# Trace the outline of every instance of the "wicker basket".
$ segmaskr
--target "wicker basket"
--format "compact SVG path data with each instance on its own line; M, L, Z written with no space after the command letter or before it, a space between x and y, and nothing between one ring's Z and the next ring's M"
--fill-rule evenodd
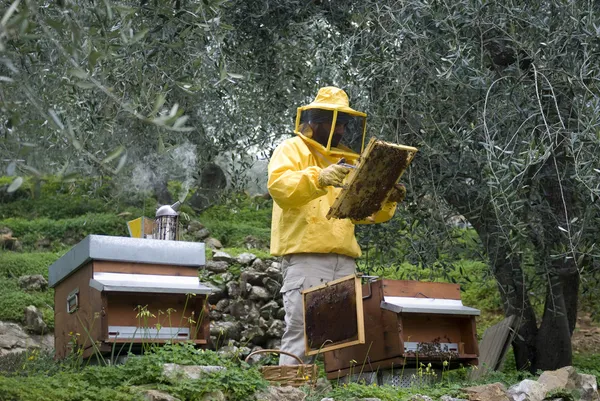
M266 366L260 367L260 371L264 378L271 383L283 386L290 386L297 387L305 385L311 386L315 386L318 376L318 366L315 364L303 364L302 360L295 355L287 352L273 349L263 349L251 353L246 357L245 362L248 362L252 356L262 353L271 353L284 354L294 358L300 363L297 365L288 365Z

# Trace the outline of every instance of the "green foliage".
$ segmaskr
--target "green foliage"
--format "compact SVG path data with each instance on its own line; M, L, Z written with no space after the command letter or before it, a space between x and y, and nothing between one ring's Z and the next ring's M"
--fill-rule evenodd
M48 279L48 268L53 262L57 260L60 254L56 253L26 253L2 252L0 255L0 288L2 288L2 295L0 298L0 320L6 320L10 321L21 322L23 318L24 309L30 305L34 305L42 312L44 320L51 330L54 325L54 316L53 309L54 301L52 288L45 291L25 291L18 286L18 278L25 275L31 275L40 274Z
M417 394L426 395L433 399L437 399L443 395L448 395L459 398L464 396L460 390L465 384L464 382L446 382L436 383L429 386L422 386L406 388L402 388L385 385L383 386L367 385L360 383L337 384L331 391L326 394L314 394L306 399L312 401L317 401L325 397L333 398L337 400L348 400L366 398L378 398L384 401L406 400Z
M49 218L30 219L20 218L10 218L0 221L0 224L7 227L13 231L13 235L21 241L24 246L29 248L34 247L37 241L44 238L49 239L54 243L54 246L60 246L55 242L59 242L74 245L90 234L128 236L126 223L128 219L118 216L104 213L96 214L90 214L58 220L53 220Z
M0 190L0 200L9 203L13 201L26 199L30 201L37 200L45 197L47 201L55 196L62 195L68 195L75 198L82 197L100 198L112 196L114 190L111 178L102 176L98 177L71 177L67 179L58 175L49 175L43 176L29 175L25 175L22 185L15 191L10 194ZM7 176L0 176L0 188L8 185L13 181L15 177ZM19 207L15 201L14 206Z
M596 378L597 382L600 382L600 354L573 352L573 365L579 373L584 373L594 375Z
M0 376L0 394L7 396L6 400L104 400L108 399L123 400L135 400L142 399L139 394L142 388L157 388L172 394L182 399L197 399L203 395L219 390L223 392L230 400L243 401L251 399L253 394L267 385L257 369L239 361L227 360L220 357L214 352L197 349L192 344L168 344L163 347L152 347L150 351L141 356L130 356L124 364L109 366L90 366L83 368L71 367L66 363L53 361L49 355L37 353L0 358L0 372L7 377ZM163 363L175 363L183 365L226 366L226 370L204 374L201 380L169 380L161 375Z
M573 401L581 399L581 395L579 390L573 389L569 390L567 389L555 389L550 391L545 395L545 399L561 399L567 401Z
M0 320L7 321L22 322L25 308L30 305L36 306L42 313L44 320L51 331L54 324L54 307L53 290L43 291L33 291L27 292L20 288L16 279L8 279L4 277L0 277L0 285L2 289L2 295L0 298Z
M119 385L115 387L98 387L92 386L81 378L81 376L75 373L60 373L53 376L42 376L36 375L24 377L4 377L0 376L0 394L2 394L3 400L10 401L53 401L57 400L66 401L103 401L107 400L124 401L143 401L145 398L126 385Z
M261 259L267 259L273 257L267 250L255 248L250 249L244 248L227 248L223 248L222 251L227 253L233 257L236 257L243 253L251 253ZM212 249L208 248L207 253L207 258L212 258L213 253Z
M52 352L42 351L35 349L24 352L16 353L8 353L0 358L0 376L24 376L41 375L50 376L65 370L67 366L60 362L56 361Z
M46 252L18 253L12 252L2 252L0 255L0 277L9 278L17 278L24 275L29 275L42 274L47 280L48 276L48 267L58 259L61 255L60 253Z
M272 202L261 198L253 198L243 195L237 195L227 200L223 204L214 206L200 213L199 218L200 222L206 226L210 231L212 236L219 239L225 247L231 247L242 246L246 237L250 236L254 237L260 241L265 245L269 243L270 235L270 226L272 206Z
M45 197L40 199L24 200L0 204L0 219L17 218L35 219L42 217L58 220L61 219L70 218L91 213L102 213L106 211L107 207L106 201L99 198L95 198L76 196L65 194L58 194L51 197Z

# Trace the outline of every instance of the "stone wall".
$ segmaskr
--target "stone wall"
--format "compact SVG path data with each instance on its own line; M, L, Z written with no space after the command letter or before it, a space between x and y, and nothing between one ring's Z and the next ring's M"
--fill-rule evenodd
M279 292L282 281L280 265L276 259L262 260L251 253L244 253L235 258L224 252L216 251L212 260L207 261L206 267L200 274L203 283L213 288L213 293L209 296L211 347L221 352L239 352L246 354L253 350L261 348L278 349L285 328L282 298Z

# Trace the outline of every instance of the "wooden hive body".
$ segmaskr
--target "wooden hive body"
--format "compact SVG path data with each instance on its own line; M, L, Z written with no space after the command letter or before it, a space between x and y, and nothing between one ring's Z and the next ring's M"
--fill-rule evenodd
M167 342L190 341L202 345L207 344L209 337L209 325L207 297L211 289L199 283L197 269L205 264L204 244L179 241L162 241L145 239L91 235L87 237L56 262L49 267L50 286L55 288L55 338L56 358L63 359L76 349L81 350L84 358L96 353L107 353L126 344L138 347L144 344L159 344Z
M476 334L475 316L479 314L478 310L463 306L460 297L459 286L454 284L391 280L379 280L362 285L362 308L364 319L364 343L337 349L324 353L325 368L329 379L334 379L358 372L372 372L409 366L413 367L422 362L441 367L445 360L449 364L449 368L465 365L477 365L479 352ZM335 324L330 330L336 330Z

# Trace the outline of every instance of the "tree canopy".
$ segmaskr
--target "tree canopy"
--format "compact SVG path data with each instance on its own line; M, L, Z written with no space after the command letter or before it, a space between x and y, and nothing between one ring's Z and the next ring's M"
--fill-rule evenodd
M138 163L148 159L180 161L175 150L182 146L195 152L191 162L196 169L226 154L236 168L230 172L230 181L242 184L247 164L253 158L268 158L277 142L291 134L296 107L310 101L320 86L335 85L347 90L353 108L367 112L370 135L421 149L404 179L410 191L406 206L389 225L364 228L360 236L363 247L374 247L386 264L404 257L429 267L436 262L442 243L454 241L447 224L448 216L460 214L476 231L503 299L506 314L520 317L520 328L514 344L518 367L554 369L570 363L570 336L574 329L579 293L593 290L599 261L596 245L599 224L600 169L599 28L600 7L595 2L535 1L404 1L192 0L88 1L35 2L24 0L5 4L0 23L0 124L2 164L9 175L80 174L130 176ZM536 317L531 294L541 294L544 304L542 316ZM399 255L394 244L410 241L407 253Z

